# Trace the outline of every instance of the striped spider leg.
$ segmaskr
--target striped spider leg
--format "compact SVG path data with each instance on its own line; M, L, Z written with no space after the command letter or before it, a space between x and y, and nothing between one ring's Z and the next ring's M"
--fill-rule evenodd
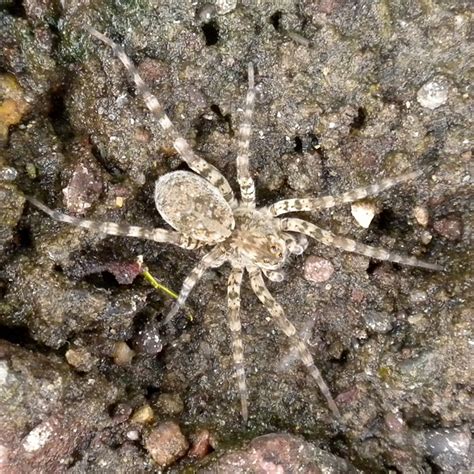
M85 27L89 34L95 37L110 47L115 55L122 63L134 82L138 92L142 97L147 107L158 122L161 127L172 141L174 147L181 157L191 169L207 180L217 188L225 199L234 206L236 203L233 191L225 177L220 172L217 168L210 164L202 158L195 154L190 145L178 131L166 113L162 105L140 76L136 67L127 55L122 47L103 34L92 27Z
M296 348L299 354L299 357L317 384L321 392L326 399L329 407L336 418L340 419L341 416L329 389L314 361L312 356L306 344L297 334L295 326L287 319L281 306L273 297L268 290L262 277L262 273L260 269L253 267L247 268L250 276L251 287L259 300L268 311L281 331L290 339L292 346Z
M32 204L58 222L68 223L77 227L81 227L96 232L111 235L140 238L157 242L172 244L185 249L196 249L203 244L195 239L183 235L178 232L157 228L148 228L131 225L124 223L119 224L112 222L102 222L74 217L67 215L56 210L51 209L35 198L27 195L26 199Z
M241 193L241 205L251 208L255 208L255 186L254 181L250 174L249 165L249 146L251 130L251 122L253 114L256 92L255 88L253 63L249 63L248 68L248 87L242 121L239 128L238 149L238 153L236 161L237 173L237 178Z
M329 231L323 229L305 220L294 218L286 218L281 220L281 225L283 230L305 234L326 245L335 247L340 249L380 260L388 261L433 270L440 270L443 268L439 265L423 261L411 256L399 254L382 248L370 246L345 237L339 236Z

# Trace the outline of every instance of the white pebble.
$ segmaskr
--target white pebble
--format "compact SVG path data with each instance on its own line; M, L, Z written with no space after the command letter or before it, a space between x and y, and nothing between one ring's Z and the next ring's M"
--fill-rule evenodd
M360 226L367 229L372 221L377 211L376 205L372 202L368 201L359 201L351 204L351 212L353 216L357 222Z
M424 207L420 206L416 206L413 211L415 219L421 226L425 227L428 225L429 219L429 215L428 210Z
M444 104L447 101L449 89L449 83L447 79L443 76L439 76L424 84L418 91L417 96L417 100L420 105L431 110L433 110Z

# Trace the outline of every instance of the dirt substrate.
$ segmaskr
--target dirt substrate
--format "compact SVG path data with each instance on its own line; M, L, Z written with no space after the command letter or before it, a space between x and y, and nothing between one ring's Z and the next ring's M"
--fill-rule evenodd
M469 285L470 253L469 183L471 106L468 88L472 61L471 16L467 1L367 1L331 0L214 2L176 1L5 1L0 14L0 472L157 472L165 466L173 472L468 472L471 452L468 424L471 420L469 342L472 330L472 296ZM247 64L252 61L256 69L257 99L251 145L251 166L260 207L287 197L335 194L411 170L426 169L424 176L391 190L366 203L375 216L367 230L355 222L350 205L301 216L339 234L441 264L443 271L431 271L368 259L311 242L304 255L289 259L284 282L267 284L307 343L342 412L342 422L335 421L313 380L244 279L242 290L242 325L251 415L247 427L241 422L226 316L227 266L209 271L192 293L186 310L167 328L159 327L173 300L145 281L135 260L140 254L157 281L176 291L204 253L146 241L101 235L56 222L26 202L25 195L35 196L51 207L79 217L157 227L165 225L154 207L153 188L157 177L184 166L108 47L83 32L89 24L122 43L172 119L198 153L216 166L237 190L235 164L238 128L247 85Z

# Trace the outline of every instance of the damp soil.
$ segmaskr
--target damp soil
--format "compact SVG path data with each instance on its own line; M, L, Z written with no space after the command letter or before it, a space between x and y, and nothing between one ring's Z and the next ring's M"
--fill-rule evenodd
M10 1L0 6L0 468L10 472L160 472L148 438L172 419L190 442L206 429L208 448L195 455L180 453L165 464L173 472L231 472L238 465L242 472L266 472L250 455L231 465L228 456L258 436L283 432L277 446L288 448L286 472L314 472L321 467L340 472L463 472L469 471L472 373L469 358L469 339L472 335L472 290L470 283L469 165L471 161L469 76L472 51L469 1L408 2L327 0L290 2L100 1L96 2ZM191 295L187 307L169 327L160 326L174 300L164 292L153 288L142 276L136 260L141 255L152 276L175 292L204 253L136 239L100 235L56 222L26 202L25 195L34 196L52 208L79 217L154 227L166 226L154 207L153 190L156 179L169 171L186 168L109 48L85 33L83 25L91 25L123 45L175 124L199 154L219 169L237 191L235 164L239 121L247 87L247 64L252 61L256 70L257 96L251 143L251 166L260 207L287 197L335 194L411 170L426 169L425 175L374 198L376 214L368 230L357 225L348 206L300 216L330 230L368 244L389 248L442 265L443 271L432 271L372 260L311 242L306 252L287 261L285 281L267 285L307 343L342 412L342 423L333 418L323 396L244 278L241 315L250 407L249 424L241 422L226 316L227 265L207 272ZM307 266L315 259L331 270L326 276L312 275ZM294 438L304 444L305 464L297 464L299 450ZM249 447L257 452L269 439L256 438Z

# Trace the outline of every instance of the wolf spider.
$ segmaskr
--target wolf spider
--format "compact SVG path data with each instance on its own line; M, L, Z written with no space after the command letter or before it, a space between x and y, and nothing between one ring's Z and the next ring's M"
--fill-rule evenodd
M256 207L255 186L249 170L249 142L256 91L253 64L248 64L248 87L242 121L240 125L236 163L240 200L236 198L227 180L218 169L197 155L172 123L158 99L154 96L121 46L93 28L87 27L89 33L110 47L132 77L138 92L142 97L147 107L167 135L176 150L192 171L175 171L162 176L156 183L154 196L157 209L163 218L174 230L141 227L109 222L99 222L72 217L50 209L33 197L28 200L55 220L106 234L141 238L191 249L208 246L212 248L185 279L177 300L164 322L169 322L183 304L205 271L230 261L231 269L228 281L228 325L231 333L233 357L241 405L241 415L246 422L248 415L248 399L241 334L240 309L240 289L244 272L248 272L252 289L280 329L297 349L300 359L316 382L334 415L339 418L340 413L322 376L306 344L298 335L295 326L286 318L281 305L275 300L266 287L263 275L272 281L280 281L284 278L281 269L290 254L302 254L307 247L307 235L324 244L373 258L434 270L439 269L438 265L360 243L334 234L302 219L291 217L280 218L285 214L300 211L315 211L353 202L379 193L401 183L418 178L423 172L417 171L381 180L377 183L335 196L284 199L266 207Z

